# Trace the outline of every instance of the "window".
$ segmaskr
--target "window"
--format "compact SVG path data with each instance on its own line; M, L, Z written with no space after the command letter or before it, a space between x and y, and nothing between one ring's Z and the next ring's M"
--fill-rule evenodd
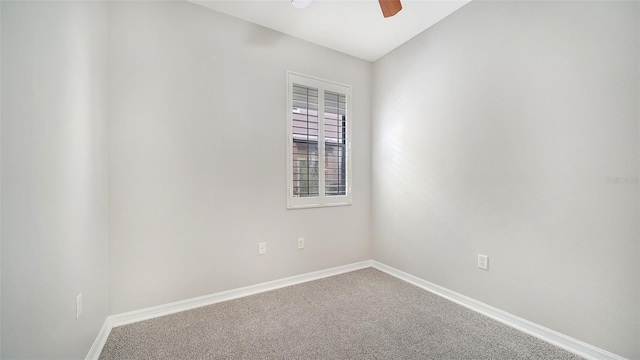
M287 72L287 150L288 208L351 205L350 137L351 133L350 103L351 89L347 86L294 73Z

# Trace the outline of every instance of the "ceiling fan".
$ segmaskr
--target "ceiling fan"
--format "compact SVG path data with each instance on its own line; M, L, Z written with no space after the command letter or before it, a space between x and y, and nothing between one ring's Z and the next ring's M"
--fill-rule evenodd
M393 16L399 12L402 8L401 1L399 0L378 0L383 14L385 18ZM313 0L291 0L292 5L297 8L306 8Z

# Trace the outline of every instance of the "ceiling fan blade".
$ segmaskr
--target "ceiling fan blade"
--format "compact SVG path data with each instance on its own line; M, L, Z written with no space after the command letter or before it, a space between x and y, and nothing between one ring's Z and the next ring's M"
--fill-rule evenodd
M400 0L378 0L381 8L382 10L383 15L385 18L393 16L399 12L402 8L402 4L401 4Z

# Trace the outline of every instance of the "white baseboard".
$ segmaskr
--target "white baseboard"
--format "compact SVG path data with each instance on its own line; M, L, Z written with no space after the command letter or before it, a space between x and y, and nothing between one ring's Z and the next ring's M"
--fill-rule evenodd
M353 271L361 269L372 267L371 259L360 262L346 265L271 281L203 296L119 314L107 317L104 324L85 360L94 360L98 358L106 342L108 335L112 328L171 314L213 304L256 294L281 288Z
M373 260L369 260L360 262L304 274L194 298L115 315L107 317L85 360L97 360L104 346L112 328L200 307L256 294L365 268L372 267L428 291L445 298L514 328L588 359L617 360L627 360L622 357L526 320L473 299L399 270Z
M138 310L110 316L111 326L115 327L179 312L213 304L256 294L327 277L366 268L371 266L371 260L365 261L318 271L294 276L249 286L198 297Z
M488 317L501 322L518 330L533 336L578 355L587 359L614 360L626 360L624 358L609 352L534 323L481 302L422 279L376 261L372 260L372 266L377 269L409 283L459 304Z
M99 357L106 342L112 327L109 322L109 318L107 317L104 322L85 359L86 360L97 360Z

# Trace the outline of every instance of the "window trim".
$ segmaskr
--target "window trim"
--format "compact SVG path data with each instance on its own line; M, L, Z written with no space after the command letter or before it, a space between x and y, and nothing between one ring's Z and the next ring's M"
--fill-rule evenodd
M351 86L344 84L319 78L290 71L286 71L286 94L286 139L287 149L286 153L287 169L287 209L314 208L321 207L348 206L352 204L352 174L351 143L352 125L353 121L351 109L352 105ZM319 188L319 195L312 197L293 197L293 147L294 143L292 126L293 126L293 83L318 89L318 134L322 134L322 142L318 138ZM325 166L325 158L324 103L325 91L330 91L342 94L346 96L346 135L345 146L346 154L345 158L346 164L346 195L326 195Z

